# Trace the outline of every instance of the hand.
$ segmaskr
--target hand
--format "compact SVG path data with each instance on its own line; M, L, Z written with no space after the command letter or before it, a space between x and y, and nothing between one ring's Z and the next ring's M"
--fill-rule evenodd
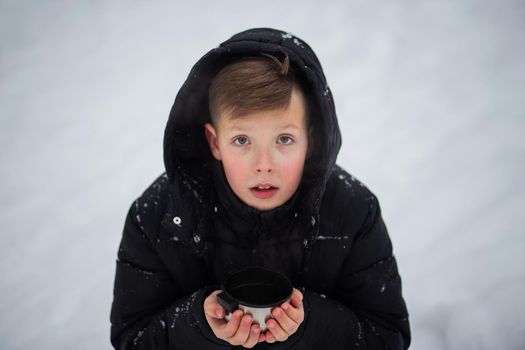
M290 303L284 303L279 307L273 308L272 313L274 319L270 319L265 322L269 330L260 337L269 343L273 343L277 341L282 342L287 340L289 336L295 333L304 319L304 310L302 302L303 296L301 292L294 287L291 298Z
M233 345L240 345L246 348L252 348L259 342L264 341L264 337L260 333L260 326L256 323L252 324L253 318L248 314L244 315L243 310L236 310L232 315L228 322L224 318L226 313L223 307L217 301L217 294L222 291L218 290L212 293L205 299L203 307L206 319L216 337L225 341Z

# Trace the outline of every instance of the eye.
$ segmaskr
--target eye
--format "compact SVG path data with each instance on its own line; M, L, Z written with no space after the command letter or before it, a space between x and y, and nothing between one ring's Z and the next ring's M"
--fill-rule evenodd
M235 138L233 142L236 145L241 146L247 144L248 144L248 138L244 136L240 136L236 138Z
M278 140L280 144L282 144L286 145L290 144L294 141L291 137L286 135L281 135L283 136L279 136Z

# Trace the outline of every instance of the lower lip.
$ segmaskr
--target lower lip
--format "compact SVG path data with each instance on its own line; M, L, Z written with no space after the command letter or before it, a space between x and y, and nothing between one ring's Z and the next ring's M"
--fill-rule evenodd
M277 188L273 188L266 190L257 190L253 188L252 187L251 191L254 196L260 199L266 199L271 197L275 195L278 189Z

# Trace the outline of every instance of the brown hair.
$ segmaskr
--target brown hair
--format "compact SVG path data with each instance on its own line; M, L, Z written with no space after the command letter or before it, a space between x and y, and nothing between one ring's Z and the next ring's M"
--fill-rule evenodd
M229 64L220 70L211 83L209 91L209 109L212 120L216 121L219 115L226 112L234 119L255 111L276 109L288 107L290 101L293 88L300 88L293 73L287 54L282 62L274 56L265 53L260 57L246 57Z

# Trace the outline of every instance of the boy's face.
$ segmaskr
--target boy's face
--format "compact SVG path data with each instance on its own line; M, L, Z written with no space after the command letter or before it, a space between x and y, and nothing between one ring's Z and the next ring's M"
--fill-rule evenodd
M208 122L205 126L205 134L214 157L221 161L229 184L233 191L244 203L261 211L269 210L284 204L296 191L300 183L308 147L308 129L305 116L304 97L298 89L294 88L288 108L254 112L238 118L233 119L223 112L217 119L216 128Z

